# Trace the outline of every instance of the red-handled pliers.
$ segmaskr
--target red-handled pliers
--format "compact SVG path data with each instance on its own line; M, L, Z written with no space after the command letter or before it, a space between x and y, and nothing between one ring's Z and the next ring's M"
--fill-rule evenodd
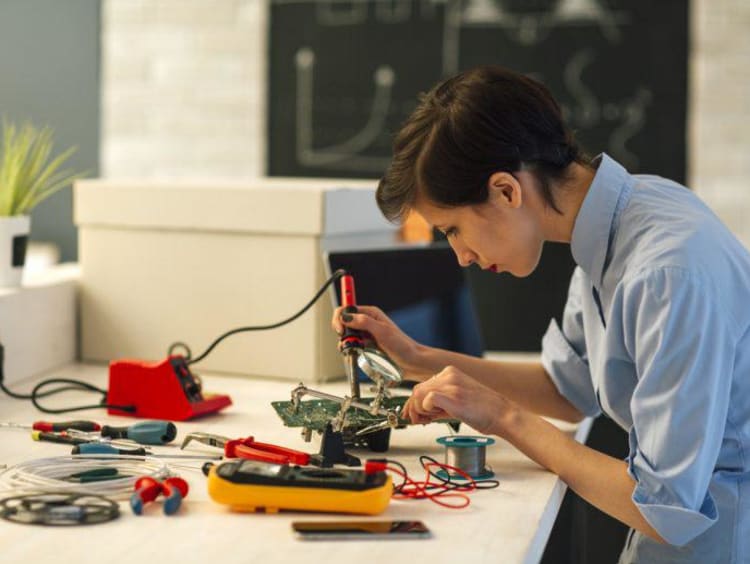
M289 464L306 465L310 463L310 455L303 452L266 443L257 442L253 437L234 439L207 433L195 432L187 435L182 443L181 448L185 448L190 441L195 440L208 445L224 449L224 455L228 458L243 458L278 464Z
M253 437L249 437L244 439L230 440L224 444L225 456L229 458L244 458L279 464L288 464L307 465L310 461L310 455L303 452L270 444L255 441Z

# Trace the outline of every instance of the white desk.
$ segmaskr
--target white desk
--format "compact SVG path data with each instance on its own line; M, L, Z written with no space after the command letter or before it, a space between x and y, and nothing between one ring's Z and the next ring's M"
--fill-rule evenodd
M392 542L384 541L297 541L290 530L291 520L340 519L341 515L318 515L298 513L260 514L233 513L209 499L199 461L174 461L191 488L178 515L165 516L158 505L148 506L143 516L134 516L126 502L121 504L121 517L106 524L75 527L41 527L16 524L0 520L0 542L3 564L56 562L126 564L160 562L198 563L225 562L268 564L279 562L361 563L406 561L415 556L427 563L537 562L542 554L566 488L556 476L539 467L507 443L499 441L487 451L488 464L494 469L500 488L471 493L471 506L461 510L446 509L428 501L393 501L383 515L355 519L422 519L433 532L433 539ZM316 452L320 443L316 435L311 443L304 442L298 429L284 427L270 405L271 400L288 399L293 383L203 375L205 390L231 394L234 405L220 414L195 421L178 423L177 445L188 432L206 431L234 438L252 436L259 440L310 452ZM446 426L433 424L393 431L388 456L403 462L412 474L422 477L417 457L425 453L442 461L443 449L434 439L447 433ZM69 445L33 442L25 431L0 428L0 464L10 465L31 459L68 454ZM129 425L137 420L108 416L103 408L54 417L38 413L28 401L15 400L0 393L0 419L27 423L34 420L93 419L102 423ZM80 378L106 388L108 371L105 366L73 365L45 376ZM578 426L562 426L583 441L589 430L588 421ZM348 387L342 382L318 386L322 390L343 395ZM64 403L91 402L92 397L69 393ZM13 383L14 391L28 393L33 381ZM198 444L186 452L220 452ZM175 452L176 447L155 447L157 452ZM364 459L365 451L351 451ZM471 430L463 426L461 433L470 434Z

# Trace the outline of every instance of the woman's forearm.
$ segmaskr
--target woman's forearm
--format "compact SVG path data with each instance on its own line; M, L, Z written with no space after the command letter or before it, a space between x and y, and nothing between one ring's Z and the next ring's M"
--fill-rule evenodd
M656 530L648 523L632 500L635 482L628 474L625 462L598 452L577 442L550 423L532 414L519 409L502 416L497 433L537 463L557 474L573 491L596 507L631 527L660 542L664 542Z
M583 416L572 404L559 393L541 363L537 362L495 361L430 347L420 347L417 355L419 359L411 373L416 373L419 380L423 380L449 366L454 366L486 386L494 390L521 407L537 414L574 422L580 421Z

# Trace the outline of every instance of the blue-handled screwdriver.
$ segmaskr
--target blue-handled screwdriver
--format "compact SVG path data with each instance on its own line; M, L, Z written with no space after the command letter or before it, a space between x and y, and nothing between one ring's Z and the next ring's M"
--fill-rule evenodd
M86 443L74 446L72 450L72 455L86 455L95 454L116 455L139 456L146 456L160 458L183 458L188 459L211 460L221 459L221 456L201 455L184 455L162 454L155 454L150 452L143 448L127 449L119 449L105 443Z
M130 439L140 444L153 445L159 445L168 443L175 439L177 432L176 427L173 422L152 420L135 423L135 424L125 427L116 427L105 425L102 428L100 436L115 439Z

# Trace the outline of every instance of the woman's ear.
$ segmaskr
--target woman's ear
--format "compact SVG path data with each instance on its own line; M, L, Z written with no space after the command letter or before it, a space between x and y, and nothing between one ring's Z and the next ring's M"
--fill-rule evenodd
M489 200L495 204L508 208L519 208L522 203L523 190L521 185L517 178L508 172L496 172L491 175L488 181Z

